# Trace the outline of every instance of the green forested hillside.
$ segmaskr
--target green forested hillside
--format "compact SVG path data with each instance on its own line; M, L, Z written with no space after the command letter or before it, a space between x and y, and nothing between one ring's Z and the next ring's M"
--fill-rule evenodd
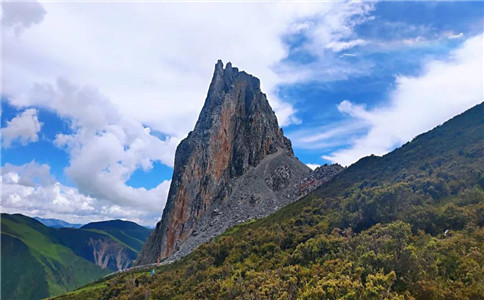
M263 219L229 229L225 234L202 246L180 261L173 264L157 268L157 273L152 277L148 271L126 273L101 281L60 297L64 299L338 299L484 299L484 103L462 114L383 157L367 157L350 167L315 192Z
M122 265L130 266L132 261L137 257L138 253L141 249L142 245L151 231L144 227L132 222L117 220L110 220L112 221L95 222L84 225L80 229L68 228L60 228L56 230L56 236L59 242L73 250L77 255L95 263L93 251L93 246L91 239L99 241L107 241L104 246L98 246L102 248L109 248L111 251L105 251L105 255L111 255L112 257L108 262L106 266L110 270L114 271L118 270L119 257L118 253L120 249L124 249L125 258L121 260L126 263Z
M109 234L113 237L121 242L138 253L151 232L151 230L137 224L133 222L117 220L109 220L111 221L93 222L85 225L80 228L93 231L100 230Z
M1 299L38 299L61 294L86 284L116 270L116 263L109 263L104 269L97 265L94 257L92 241L101 241L112 247L125 251L129 263L136 258L139 248L133 249L119 239L112 237L110 232L114 230L113 225L105 229L101 226L95 231L85 229L63 228L50 228L31 218L18 214L13 215L1 214L1 258L2 262L1 267L2 282ZM145 239L150 230L128 221L130 227L139 231L127 231L125 240L130 241L134 239ZM124 221L113 221L122 228Z
M76 255L70 248L58 243L53 230L33 219L22 215L12 215L2 214L1 218L2 226L2 250L1 254L2 262L1 268L2 280L2 299L38 299L52 295L64 293L105 275L111 271L103 270L91 262Z

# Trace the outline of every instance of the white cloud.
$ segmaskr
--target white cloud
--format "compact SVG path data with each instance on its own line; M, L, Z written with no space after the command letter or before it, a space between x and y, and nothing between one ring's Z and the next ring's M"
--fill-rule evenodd
M483 73L483 45L484 37L482 34L470 38L459 48L451 53L447 60L433 60L426 63L422 75L415 77L402 76L397 78L396 87L390 94L390 103L371 109L367 109L363 106L353 104L348 101L341 102L337 109L351 116L355 122L363 122L367 124L367 133L362 136L353 139L351 147L337 151L323 158L345 165L349 165L364 156L372 154L381 155L410 140L420 133L427 131L484 100Z
M165 204L170 181L161 179L159 185L151 189L130 187L126 183L133 172L139 168L148 171L153 167L153 162L159 161L168 166L173 166L174 153L179 140L173 136L161 139L150 134L150 129L138 122L127 118L120 113L115 105L95 88L72 84L60 78L55 85L47 84L38 84L33 87L25 100L32 104L56 111L58 115L71 121L72 134L58 134L54 142L57 146L66 150L70 158L70 163L65 172L76 185L77 189L68 188L55 181L50 175L46 165L36 167L31 164L20 167L15 167L7 164L4 169L4 182L15 185L4 188L8 191L6 200L7 205L22 199L17 205L9 208L22 209L22 202L29 201L35 204L37 200L33 201L28 200L46 197L52 201L51 206L47 205L45 211L41 211L41 204L35 207L37 214L46 213L52 208L53 212L75 214L81 204L97 203L98 209L80 212L84 214L89 212L97 216L102 209L102 216L116 218L126 216L148 222L143 216L153 216L154 211L158 219ZM22 115L9 122L4 134L6 144L10 143L13 129L26 122L17 121L17 118L30 120L32 115L38 112L34 109L28 109ZM49 178L49 181L35 182L39 185L34 187L33 176L41 173L35 178ZM111 207L123 207L126 211L125 215L114 212ZM30 205L25 209L35 209Z
M1 130L3 142L3 146L7 148L17 141L23 145L25 145L29 143L38 141L38 133L40 132L42 124L38 119L38 112L35 108L30 108L25 110L21 113L15 117L8 121L6 127L2 128Z
M326 47L326 48L330 49L334 52L341 52L341 51L353 48L356 46L364 45L368 42L367 41L360 39L354 39L356 40L344 41L334 41L329 43Z
M123 207L82 194L75 188L66 186L56 181L50 173L50 167L45 164L40 165L34 162L20 166L14 166L8 163L3 167L1 180L2 188L2 213L20 213L31 216L38 216L48 218L57 218L75 223L82 223L112 219L128 219L144 225L154 225L160 216L159 207L149 210L145 208L156 206L152 199L143 199L143 206L137 201ZM168 190L169 180L157 187L165 198Z
M23 95L27 87L40 83L53 84L60 77L82 85L96 86L118 106L121 113L166 134L183 137L192 129L203 103L216 60L220 58L260 78L263 90L267 93L282 125L300 122L295 116L296 110L289 104L278 99L276 86L282 82L292 82L311 76L312 72L305 74L292 67L275 68L288 54L288 50L282 39L285 34L298 30L309 36L310 42L307 50L320 54L330 42L335 44L350 37L358 15L368 13L370 5L361 3L216 3L118 3L115 10L109 3L86 4L85 3L43 3L48 13L42 23L26 31L20 39L7 32L4 37L4 90L15 104L24 105L29 103ZM338 74L337 68L349 67L336 65L326 73ZM322 57L326 63L330 63L327 57ZM315 66L313 70L322 70Z
M46 12L44 8L38 2L32 1L18 2L14 2L2 1L1 5L2 9L2 26L4 26L4 30L12 30L17 36L21 34L24 30L33 25L42 22L45 16Z
M24 20L21 35L12 27L3 31L3 94L15 107L36 106L46 108L71 121L72 134L58 134L54 143L68 152L70 160L66 173L78 188L72 191L61 185L55 190L55 184L38 185L29 195L36 195L45 188L53 195L62 194L55 203L68 205L69 201L89 203L88 198L102 206L91 204L96 208L92 213L112 214L135 207L139 214L153 212L160 214L165 202L169 181L161 181L157 187L150 189L130 187L125 183L137 168L149 170L157 160L172 167L176 145L193 127L204 100L215 62L220 58L260 78L263 89L267 94L282 126L301 122L293 105L277 99L277 86L282 83L299 81L312 76L331 65L331 58L325 54L334 52L324 47L331 42L336 46L352 38L352 29L371 9L371 5L363 3L179 3L111 3L46 2L41 5L43 13L34 18L30 13L19 8L4 10L5 19ZM284 35L304 32L311 42L306 50L315 53L325 65L316 65L304 72L282 62L290 52L283 40ZM348 75L356 68L336 63L323 75L335 79ZM15 182L15 172L7 176L15 187L25 187ZM164 140L152 135L149 128L166 135ZM12 193L11 201L28 196L20 193Z
M341 57L355 57L358 55L354 53L344 53L339 56Z
M288 33L302 35L306 38L304 43L292 50L295 53L303 53L308 54L315 59L301 67L300 62L294 63L289 62L278 64L274 67L280 75L281 83L291 83L305 81L313 81L326 82L345 79L368 74L374 66L373 62L367 61L349 62L344 58L350 55L339 54L344 50L348 50L358 46L366 45L367 41L357 38L354 28L360 24L371 21L375 18L370 15L374 8L374 3L351 1L350 2L326 4L322 9L316 10L302 18L293 22Z
M166 165L172 166L175 150L179 140L173 137L162 140L150 134L150 130L138 122L128 119L122 115L112 103L94 88L74 85L64 80L58 80L57 84L53 86L48 84L38 85L32 90L32 97L37 105L41 105L56 110L59 115L72 120L72 134L58 134L54 143L59 147L65 148L70 157L70 164L65 171L68 176L74 181L80 192L100 200L119 205L130 206L134 205L144 207L145 211L161 210L165 204L168 181L160 181L160 185L152 189L134 188L125 184L136 169L150 170L153 166L153 162L159 161Z
M464 33L462 32L461 32L457 34L452 31L448 31L450 32L444 32L443 35L444 36L448 38L449 39L459 39L463 37L464 37Z
M306 34L311 41L303 46L314 54L323 54L321 50L328 48L336 52L356 46L366 42L359 39L355 39L354 27L362 23L373 20L369 14L374 8L374 3L364 3L356 2L349 2L341 6L337 5L334 9L332 8L322 12L318 12L317 18L315 18L314 28L311 28Z
M296 148L301 149L318 149L338 147L351 145L351 137L355 137L366 131L367 123L363 121L359 122L354 121L350 122L339 122L324 126L313 128L306 128L290 132L288 135Z
M37 184L45 185L54 183L55 179L50 173L50 167L46 164L39 165L33 161L25 165L17 166L7 163L2 167L3 183L22 184L20 185L33 187Z

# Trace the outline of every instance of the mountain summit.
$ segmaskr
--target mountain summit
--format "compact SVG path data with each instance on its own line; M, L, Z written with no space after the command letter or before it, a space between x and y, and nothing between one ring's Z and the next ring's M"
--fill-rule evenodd
M135 264L140 265L157 262L169 258L173 260L186 255L199 245L236 224L267 215L297 199L301 180L310 174L311 170L294 156L290 140L285 137L269 104L265 94L261 92L259 79L239 70L229 63L224 67L220 59L216 65L206 100L194 129L179 145L176 150L174 171L166 206L161 220L157 225L144 246Z

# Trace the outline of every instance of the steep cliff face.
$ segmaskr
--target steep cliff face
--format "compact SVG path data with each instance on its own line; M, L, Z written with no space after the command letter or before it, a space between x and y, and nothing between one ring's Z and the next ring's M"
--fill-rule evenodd
M230 226L254 218L265 216L297 199L299 192L299 182L310 174L310 169L294 157L290 141L285 137L265 96L261 91L258 79L227 64L224 69L222 61L218 61L204 106L194 129L179 145L176 152L174 171L166 206L162 218L144 246L135 264L139 265L161 261L167 258L176 259L187 254L200 244L221 233Z

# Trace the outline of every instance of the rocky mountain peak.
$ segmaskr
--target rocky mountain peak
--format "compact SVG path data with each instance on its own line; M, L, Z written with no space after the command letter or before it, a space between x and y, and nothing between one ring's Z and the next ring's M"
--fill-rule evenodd
M209 136L218 140L237 140L236 145L241 147L234 150L248 150L249 157L244 157L249 165L256 166L266 154L274 153L278 149L286 150L292 153L291 143L284 135L282 130L279 126L275 114L270 106L265 94L261 92L259 79L233 67L230 62L223 69L223 63L219 60L216 65L206 100L194 130L190 135ZM246 170L242 168L237 174L242 174Z
M141 264L151 263L171 257L186 255L197 246L231 226L248 219L262 217L295 200L299 194L299 183L311 170L294 157L291 142L286 138L266 97L260 88L260 81L256 77L240 71L229 63L225 67L220 59L215 66L215 70L204 105L194 129L177 147L175 158L174 172L166 205L162 218L146 243L136 263Z

